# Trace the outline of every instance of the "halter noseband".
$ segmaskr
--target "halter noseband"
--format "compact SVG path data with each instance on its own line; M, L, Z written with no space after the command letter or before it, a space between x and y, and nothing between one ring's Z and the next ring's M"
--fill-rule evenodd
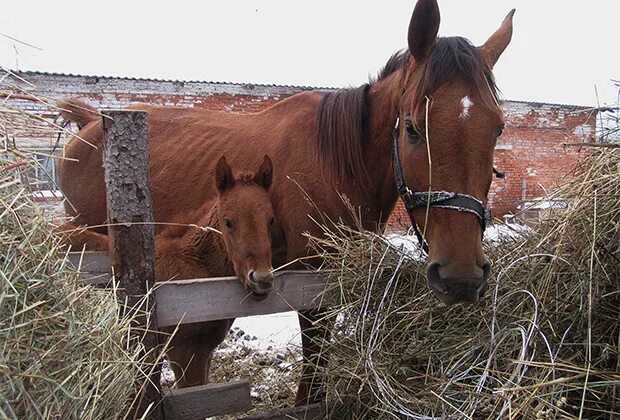
M467 212L475 215L479 220L482 235L490 218L490 213L485 207L482 201L470 195L453 192L439 191L435 191L415 192L408 188L405 181L400 161L398 144L400 119L401 118L397 117L392 136L392 160L397 189L399 194L403 201L411 223L417 238L424 252L428 253L429 248L427 243L420 232L413 214L413 209L424 207L433 207L454 210L461 212Z

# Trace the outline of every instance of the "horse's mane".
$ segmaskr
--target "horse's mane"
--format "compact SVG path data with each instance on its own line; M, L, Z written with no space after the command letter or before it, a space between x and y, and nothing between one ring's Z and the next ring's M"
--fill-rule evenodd
M369 108L368 89L374 84L383 80L399 70L407 69L412 58L409 52L406 48L392 55L375 79L357 88L344 89L327 93L322 97L317 114L317 149L320 159L333 176L341 180L350 177L363 185L368 178L368 174L364 164L363 154L369 132ZM445 37L438 38L431 53L416 70L417 77L414 81L414 107L423 106L423 97L429 97L446 82L457 76L461 76L474 85L478 91L490 90L493 96L497 96L498 92L491 69L481 52L467 40L461 37Z

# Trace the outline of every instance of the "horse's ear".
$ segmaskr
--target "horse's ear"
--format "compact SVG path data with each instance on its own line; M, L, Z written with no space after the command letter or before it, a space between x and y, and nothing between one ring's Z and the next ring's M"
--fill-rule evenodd
M272 184L273 174L273 167L272 162L269 156L265 155L262 163L260 167L256 173L255 172L254 181L255 183L261 186L266 190L268 190Z
M413 12L410 22L408 32L408 44L410 52L417 62L421 61L429 54L433 47L436 40L440 22L440 14L438 5L436 0L418 0Z
M233 176L232 171L226 160L225 156L222 156L218 161L216 166L215 175L215 181L217 189L221 193L229 189L234 185L235 181Z
M500 26L480 48L487 60L491 68L495 65L501 55L511 41L513 29L513 16L516 10L517 9L512 9L505 18Z

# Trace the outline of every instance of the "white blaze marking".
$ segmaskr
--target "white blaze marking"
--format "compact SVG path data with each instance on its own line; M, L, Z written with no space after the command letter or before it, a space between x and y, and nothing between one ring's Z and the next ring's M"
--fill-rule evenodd
M473 103L468 96L464 96L461 100L462 110L459 116L459 118L464 119L468 117L469 115L469 110Z

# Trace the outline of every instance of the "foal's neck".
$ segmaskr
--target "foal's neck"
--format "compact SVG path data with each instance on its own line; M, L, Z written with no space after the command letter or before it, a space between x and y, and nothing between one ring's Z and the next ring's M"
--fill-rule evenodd
M217 200L211 206L211 208L196 224L199 228L193 227L188 230L183 239L185 243L184 250L185 255L206 268L209 272L211 276L221 276L232 275L234 272L232 265L229 260L221 233L217 208Z

